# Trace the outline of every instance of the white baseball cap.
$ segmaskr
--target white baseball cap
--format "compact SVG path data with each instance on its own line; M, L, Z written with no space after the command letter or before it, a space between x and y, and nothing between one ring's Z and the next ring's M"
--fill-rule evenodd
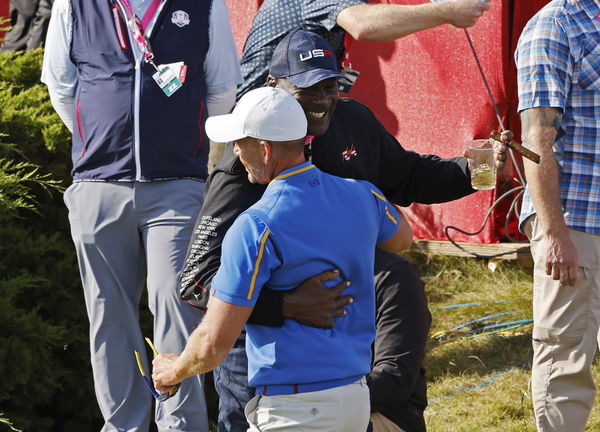
M301 106L296 99L284 90L272 87L263 87L250 91L242 96L231 114L209 117L206 122L206 133L211 140L217 142L226 142L238 140L247 137L270 141L289 141L304 138L307 132L307 121L306 116Z

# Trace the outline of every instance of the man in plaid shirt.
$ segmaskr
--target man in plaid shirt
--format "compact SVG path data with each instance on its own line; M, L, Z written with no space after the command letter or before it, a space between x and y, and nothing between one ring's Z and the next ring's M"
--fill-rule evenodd
M596 394L590 368L598 343L600 318L600 4L593 0L553 0L532 18L521 35L516 54L519 91L519 108L523 129L523 143L542 156L540 165L525 160L525 172L528 183L521 215L522 227L530 239L535 264L533 304L534 321L533 338L532 392L538 431L584 431Z

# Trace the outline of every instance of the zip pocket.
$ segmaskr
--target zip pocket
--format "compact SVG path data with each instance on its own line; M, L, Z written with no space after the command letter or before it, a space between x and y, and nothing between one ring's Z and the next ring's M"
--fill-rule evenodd
M113 16L116 33L119 44L122 50L127 50L128 48L126 38L126 34L123 27L118 7L116 4L113 4L112 9Z
M76 109L76 118L78 133L82 142L83 146L83 149L80 158L82 158L85 154L87 150L87 144L85 141L83 133L82 126L80 108L80 99L77 100Z

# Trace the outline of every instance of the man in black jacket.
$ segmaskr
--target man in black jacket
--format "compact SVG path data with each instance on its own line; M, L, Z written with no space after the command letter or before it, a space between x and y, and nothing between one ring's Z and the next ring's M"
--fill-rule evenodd
M434 203L450 201L472 193L466 158L443 159L433 155L421 155L404 149L366 106L352 99L339 98L336 78L339 74L337 63L329 44L314 33L296 29L282 40L275 51L271 64L268 85L284 88L300 102L308 118L308 133L315 136L306 148L313 163L326 172L343 177L367 180L375 184L391 202L406 207L413 202ZM207 181L204 201L181 280L181 296L198 307L205 307L210 287L210 282L219 267L222 238L236 217L261 197L265 187L249 183L246 170L228 147L221 160ZM341 295L344 283L326 290L320 282L332 278L333 274L322 274L310 279L287 294L266 290L257 303L250 322L265 325L281 325L285 317L295 319L303 324L319 327L334 327L335 317L345 314L344 308L352 299ZM428 313L425 308L415 308L411 320L420 320L425 325L418 333L419 343L399 343L394 346L396 366L385 368L386 373L378 374L377 363L369 379L372 393L372 401L388 399L389 395L375 396L374 388L388 388L392 381L379 386L381 379L405 383L401 402L395 407L372 404L372 411L403 413L404 423L393 422L399 427L406 427L405 432L419 432L424 430L423 411L426 405L424 381L418 386L428 325ZM244 361L244 340L240 339L225 362L215 372L215 382L220 398L219 431L244 431L243 406L254 394L247 386ZM412 268L401 257L387 257L388 261L394 258L398 264L394 272L405 271L402 297L413 297L422 292L422 285ZM297 70L290 70L291 59L315 50L323 50L326 55L305 59ZM386 345L375 342L375 358L388 358L378 348ZM499 145L498 166L502 165L506 148ZM399 280L399 275L392 279L382 278L381 283ZM396 341L407 341L406 335L398 335ZM376 259L376 267L385 270ZM513 135L504 133L505 140ZM421 401L411 406L413 400Z

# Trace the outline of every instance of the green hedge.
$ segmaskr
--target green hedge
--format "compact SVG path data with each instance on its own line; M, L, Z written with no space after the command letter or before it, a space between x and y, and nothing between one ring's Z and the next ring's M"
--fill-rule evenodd
M69 157L70 139L68 132L52 109L45 86L39 82L42 50L26 53L0 53L0 189L0 376L4 388L0 395L0 429L42 432L47 431L85 431L98 429L101 422L93 391L89 358L87 321L75 255L69 232L66 210L62 201L62 189L69 184L70 161Z

